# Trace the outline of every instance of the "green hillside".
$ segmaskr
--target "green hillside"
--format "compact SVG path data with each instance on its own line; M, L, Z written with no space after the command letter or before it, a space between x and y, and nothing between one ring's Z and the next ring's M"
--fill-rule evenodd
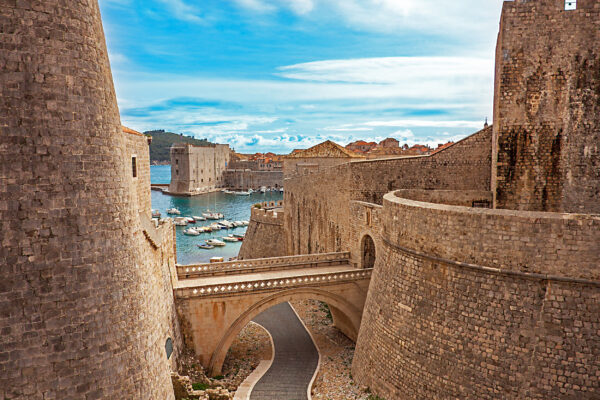
M196 139L191 137L162 130L146 131L143 133L152 136L152 142L150 146L150 159L151 163L170 163L170 148L173 143L188 143L200 146L207 146L211 144L207 139Z

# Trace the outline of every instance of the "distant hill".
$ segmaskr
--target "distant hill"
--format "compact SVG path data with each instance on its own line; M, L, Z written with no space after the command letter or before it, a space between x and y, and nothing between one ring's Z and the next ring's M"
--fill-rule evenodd
M209 146L211 143L206 140L208 139L198 139L180 134L165 131L165 130L146 131L143 133L152 136L152 142L150 146L150 160L151 164L166 164L170 163L170 148L173 143L188 143L200 146Z

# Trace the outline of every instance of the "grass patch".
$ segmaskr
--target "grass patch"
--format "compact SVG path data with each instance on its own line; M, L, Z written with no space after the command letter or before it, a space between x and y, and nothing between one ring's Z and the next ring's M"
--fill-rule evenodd
M193 383L192 386L193 389L196 390L205 390L209 388L210 387L206 384L202 383Z

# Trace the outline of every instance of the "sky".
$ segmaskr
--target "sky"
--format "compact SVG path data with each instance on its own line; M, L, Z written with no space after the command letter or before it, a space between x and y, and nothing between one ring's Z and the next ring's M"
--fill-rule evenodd
M459 140L481 129L486 117L492 120L494 57L502 0L107 0L99 0L120 111L123 124L139 131L162 129L230 145L238 151L248 153L272 151L285 154L296 148L306 148L329 139L344 145L355 140L380 141L390 136L410 145L418 143L431 145Z

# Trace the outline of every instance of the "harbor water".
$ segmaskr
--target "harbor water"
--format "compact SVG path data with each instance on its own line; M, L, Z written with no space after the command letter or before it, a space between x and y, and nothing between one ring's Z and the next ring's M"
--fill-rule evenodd
M253 204L265 201L275 201L282 200L283 194L278 192L254 193L249 196L241 196L219 192L190 197L169 196L157 191L152 191L152 208L160 211L163 217L167 217L166 209L175 208L181 211L181 215L186 217L199 216L208 210L223 213L227 221L250 220L250 209ZM190 224L186 227L176 226L177 256L179 264L188 264L209 262L211 257L222 257L225 261L232 257L237 257L242 243L238 242L227 242L225 246L212 249L201 249L197 245L211 238L222 240L222 237L231 234L243 234L248 227L241 227L207 233L202 233L198 236L186 236L182 232L189 227L207 226L215 221L199 221L194 224ZM151 183L170 183L170 166L151 166ZM169 176L166 182L165 176Z

